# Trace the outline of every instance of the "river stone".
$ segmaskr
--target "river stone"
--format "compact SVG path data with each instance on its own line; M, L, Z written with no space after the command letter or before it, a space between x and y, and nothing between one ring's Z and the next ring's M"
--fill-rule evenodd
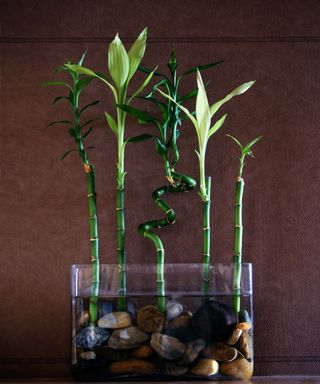
M155 351L158 355L168 360L176 360L182 357L185 351L186 347L182 342L175 338L165 335L158 333L153 333L151 339L150 345Z
M153 349L148 345L142 345L137 349L133 351L132 352L132 357L139 359L143 359L142 360L150 358L154 353Z
M108 341L108 346L115 349L131 349L136 348L145 343L149 341L150 335L142 331L135 326L129 326L131 327L116 330L112 333Z
M161 373L163 373L167 374L171 376L180 376L185 375L188 371L188 367L184 366L178 366L174 363L166 363L161 366Z
M77 324L79 328L87 327L89 324L90 314L89 316L89 311L85 310L80 315L78 319Z
M80 358L86 360L94 360L96 357L96 353L93 351L85 351L87 352L83 352L80 354Z
M118 374L118 375L125 374L153 374L157 373L157 369L156 365L150 362L142 360L136 359L131 359L119 362L115 362L110 365L110 373L115 375Z
M241 354L247 359L252 359L253 357L253 341L251 335L246 332L243 332L240 337L239 340L238 344L238 348Z
M192 325L194 330L198 337L203 339L207 341L214 342L224 341L228 339L235 327L237 322L237 316L231 307L223 303L214 300L210 300L205 302L194 315L192 319Z
M251 378L253 373L253 364L249 362L244 358L239 358L241 359L236 359L231 362L226 363L222 363L220 367L220 371L221 373L234 378L240 379L247 380Z
M196 335L195 337L193 330L190 325L190 327L186 327L172 328L166 329L163 333L168 336L170 336L179 340L183 343L188 343L198 337Z
M238 315L239 322L243 322L252 323L251 319L248 312L244 309L240 311Z
M236 349L225 344L220 342L217 343L209 344L201 353L202 356L219 361L226 362L234 360L237 356L238 352Z
M242 331L246 331L250 330L252 326L251 323L245 322L240 322L242 323L238 323L236 326L236 328L242 330Z
M217 374L219 369L219 365L216 360L203 358L201 359L200 359L190 368L190 372L195 375L200 376L206 377Z
M166 310L167 320L170 321L174 319L180 315L182 313L183 309L183 305L178 302L171 300L166 303Z
M165 317L163 313L155 306L151 305L148 305L143 307L138 311L137 320L137 324L139 328L140 329L145 332L150 333L156 332L160 332L163 330L165 323Z
M75 337L75 341L76 345L85 348L92 348L96 346L100 345L107 341L110 335L110 333L108 330L94 326L88 326L90 327L83 328Z
M168 323L167 329L177 328L184 327L189 327L191 324L191 320L192 316L181 314L183 315L178 316Z
M236 328L228 339L227 342L228 345L235 345L238 341L242 333L242 330L237 328Z
M107 314L98 320L98 326L102 328L115 329L128 328L131 324L131 319L130 315L126 312L112 312L108 314Z
M102 345L95 347L95 352L98 357L102 358L108 362L113 362L117 361L126 360L129 358L130 351L128 350L116 350L106 345Z
M181 359L177 363L178 365L183 366L187 366L194 362L197 358L199 354L205 347L205 341L201 339L198 339L191 342L190 342L186 345L186 349L184 354Z

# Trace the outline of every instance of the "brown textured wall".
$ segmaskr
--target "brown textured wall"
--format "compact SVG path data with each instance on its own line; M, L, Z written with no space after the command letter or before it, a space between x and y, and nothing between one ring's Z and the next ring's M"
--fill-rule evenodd
M61 109L50 104L55 91L40 88L39 83L52 77L53 70L67 58L75 60L89 47L87 65L103 72L106 65L107 45L118 31L127 45L147 25L150 31L144 65L165 67L171 47L175 45L182 69L203 62L224 58L224 64L206 73L204 77L212 80L208 92L213 100L244 81L257 80L255 87L247 94L230 102L224 109L230 115L223 129L209 145L207 170L213 176L214 216L214 235L213 250L217 261L228 262L232 254L232 202L238 153L235 147L223 134L232 132L244 141L262 133L264 139L255 149L256 159L247 161L245 201L245 260L254 262L255 283L254 288L256 374L320 374L319 323L320 319L319 290L319 196L320 178L318 160L320 137L319 129L320 111L320 29L319 24L320 2L310 0L257 1L177 0L173 1L123 0L47 0L37 1L1 0L1 62L0 237L1 256L0 279L0 376L68 376L70 322L69 299L69 266L73 263L87 263L88 253L85 188L82 168L76 156L58 161L70 143L64 128L44 128L48 122L62 115ZM153 261L153 246L135 233L136 225L148 217L159 215L149 196L163 176L162 167L151 143L141 147L127 147L127 248L129 262ZM90 154L96 166L100 216L101 255L104 262L115 262L114 203L115 196L114 183L115 141L101 121L90 139L96 150ZM179 217L185 217L186 226L180 220L173 229L163 230L163 240L167 247L167 259L171 261L198 261L201 243L199 198L194 194L170 197ZM197 176L196 159L192 149L196 146L194 132L187 123L181 145L180 170ZM103 87L97 84L88 89L89 97L103 98L110 107L111 97ZM137 130L132 119L127 132ZM190 78L189 85L194 85L194 78Z

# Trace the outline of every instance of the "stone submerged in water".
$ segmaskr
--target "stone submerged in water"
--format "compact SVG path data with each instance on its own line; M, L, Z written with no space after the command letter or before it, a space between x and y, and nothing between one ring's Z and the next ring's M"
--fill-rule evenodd
M138 311L137 320L137 324L139 328L140 329L145 332L150 333L156 332L160 332L163 330L165 323L165 318L163 313L156 307L152 305L148 305L143 307Z
M131 327L116 330L112 333L108 341L108 346L115 349L132 349L136 348L150 340L150 335L142 331L135 326L129 326Z
M127 360L118 362L115 362L110 365L110 372L113 374L121 375L122 374L153 374L157 373L157 368L155 364L147 361L136 359L131 359Z
M195 375L200 376L206 377L211 376L217 374L219 369L219 365L217 361L212 359L202 358L203 359L199 359L190 369L190 372Z
M236 328L228 339L227 342L228 345L235 345L238 341L242 333L242 330L237 328Z
M210 344L201 352L202 356L222 362L226 362L234 360L237 356L238 355L238 351L234 348L227 345L221 342Z
M136 349L137 350L132 351L132 357L139 359L143 359L142 360L150 358L154 353L153 349L148 345L143 345Z
M96 347L95 346L95 351L96 355L100 358L102 358L108 362L113 362L117 361L126 360L129 358L130 351L128 350L116 350L106 345L101 345Z
M228 376L239 379L247 380L251 378L253 373L253 363L248 362L245 358L239 358L241 359L236 359L231 362L221 364L220 368L220 372Z
M94 326L88 326L90 327L83 328L75 337L75 341L76 345L85 348L92 348L96 346L100 345L107 341L110 335L110 333L108 330Z
M130 315L126 312L112 312L107 314L98 320L98 326L102 328L115 329L128 328L131 324L131 319Z
M188 367L184 366L178 366L174 363L165 363L161 366L160 371L162 373L163 373L167 374L171 376L178 376L185 375L188 371Z
M253 357L253 341L251 335L246 332L243 332L240 337L239 340L238 344L238 348L241 354L247 359L252 359Z
M190 342L186 345L186 349L184 354L180 360L176 363L180 366L187 366L194 362L197 358L199 354L205 347L205 341L201 339L198 339L191 342Z
M184 327L189 327L191 324L191 320L192 316L185 314L181 314L183 315L178 316L168 323L167 329L177 328Z
M166 310L167 320L170 321L174 319L179 316L182 313L183 309L183 305L178 302L171 300L166 303Z
M150 345L158 355L168 360L177 360L182 357L185 351L186 347L182 342L175 338L165 335L158 333L153 333L151 339Z
M194 315L192 319L192 326L197 336L207 341L214 342L224 341L228 339L235 327L237 322L237 317L235 313L232 308L225 304L214 300L210 300L205 302Z
M80 358L84 360L94 360L96 357L96 355L94 351L85 351L87 352L83 352L80 354Z

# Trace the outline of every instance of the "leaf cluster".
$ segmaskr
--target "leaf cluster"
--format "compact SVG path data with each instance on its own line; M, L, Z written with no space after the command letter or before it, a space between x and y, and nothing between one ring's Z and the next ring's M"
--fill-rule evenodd
M68 131L69 135L76 142L76 148L68 149L61 158L61 161L72 152L78 152L85 163L87 160L86 151L84 147L84 140L92 131L94 127L90 124L98 119L90 119L83 122L81 120L83 114L86 110L99 103L99 101L95 100L87 104L81 108L79 108L79 99L82 92L91 82L93 78L80 76L80 74L73 70L73 64L69 63L59 66L56 72L66 72L70 77L70 83L63 81L53 81L44 83L43 86L61 86L67 88L68 94L66 95L54 97L53 104L65 99L69 104L71 108L73 116L73 120L59 120L51 122L48 126L52 126L58 124L64 124L69 126ZM86 52L84 52L77 65L81 66L86 56ZM87 146L87 150L93 148Z

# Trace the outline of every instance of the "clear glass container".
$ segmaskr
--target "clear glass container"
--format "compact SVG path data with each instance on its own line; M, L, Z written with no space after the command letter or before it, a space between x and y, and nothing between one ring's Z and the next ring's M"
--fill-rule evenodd
M72 364L74 377L80 380L113 381L194 380L249 379L253 372L253 320L252 297L252 267L250 263L238 265L232 264L215 264L210 266L208 273L201 264L183 263L163 265L163 279L159 279L159 266L150 264L127 264L126 269L126 296L119 299L119 295L124 293L118 289L118 273L119 269L117 265L100 265L99 297L92 297L92 265L73 265L71 271L72 313ZM90 312L94 322L90 321Z

